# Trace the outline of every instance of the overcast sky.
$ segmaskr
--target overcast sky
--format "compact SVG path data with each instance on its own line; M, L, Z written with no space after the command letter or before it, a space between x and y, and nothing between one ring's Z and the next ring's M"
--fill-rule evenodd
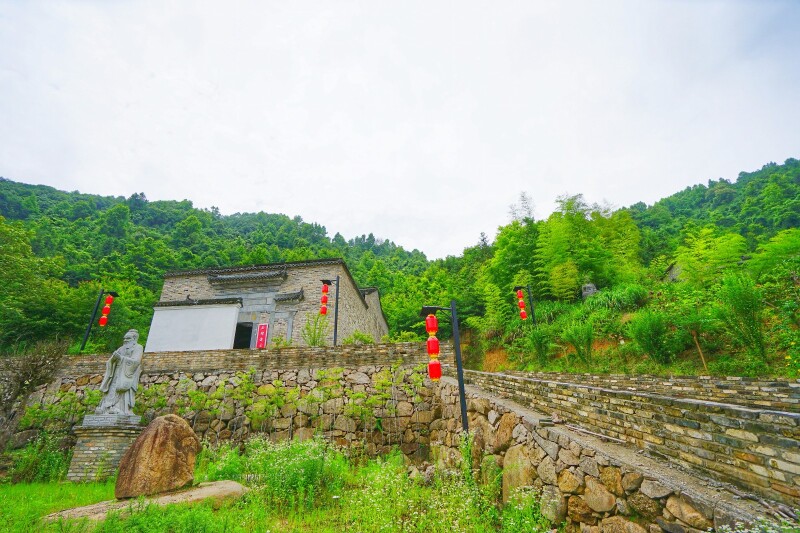
M524 190L533 198L537 219L550 215L557 195L583 193L588 201L623 206L642 201L650 204L687 186L722 177L734 181L739 173L800 154L800 1L626 1L378 2L21 1L0 0L0 177L91 194L126 196L143 191L150 200L191 200L197 208L218 207L223 214L261 211L298 216L351 238L369 232L434 258L458 254L509 221L509 207Z

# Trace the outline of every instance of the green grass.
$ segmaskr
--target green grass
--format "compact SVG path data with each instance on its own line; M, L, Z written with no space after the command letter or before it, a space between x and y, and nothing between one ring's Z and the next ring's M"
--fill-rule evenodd
M69 508L92 504L102 501L114 499L114 486L112 482L85 484L57 483L6 484L0 486L0 520L0 524L5 524L6 531L15 532L28 532L36 530L40 518L54 512Z
M112 514L102 523L83 521L39 524L39 518L56 511L113 498L112 484L34 484L0 485L0 520L13 531L130 532L214 532L279 531L313 532L372 531L436 532L549 531L548 525L539 512L535 495L521 493L501 511L497 505L499 478L487 486L478 485L466 469L459 472L441 471L427 484L408 477L405 459L399 451L378 459L346 458L341 451L319 440L289 444L274 444L255 438L240 457L232 447L204 451L198 460L198 480L226 477L237 478L251 487L249 493L216 509L209 503L160 507L134 500L125 512Z

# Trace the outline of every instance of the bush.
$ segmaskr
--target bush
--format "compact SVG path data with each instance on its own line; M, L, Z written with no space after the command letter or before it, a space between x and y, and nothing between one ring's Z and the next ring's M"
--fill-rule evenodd
M63 450L59 444L65 435L42 432L36 440L12 455L14 462L10 470L10 477L13 482L46 482L63 480L66 476L71 458L71 449Z
M638 313L633 317L628 327L629 334L645 353L658 363L665 365L671 363L674 353L670 336L668 323L665 315L657 311L646 310Z
M594 335L593 324L589 321L576 321L571 323L568 327L564 329L561 336L563 340L574 348L575 354L581 362L588 366L590 365Z
M551 324L555 322L561 317L568 314L573 311L576 305L559 301L541 301L537 303L535 310L535 316L537 324Z
M643 286L636 284L624 285L610 289L604 289L590 297L585 301L585 305L592 310L607 309L620 312L625 311L632 311L641 308L647 302L648 296L648 290Z
M536 355L538 364L542 367L546 366L549 361L551 351L556 346L553 342L553 337L551 332L547 326L539 324L529 329L525 338L525 348Z
M326 315L322 315L318 313L307 313L305 323L301 331L301 337L308 346L324 346L327 337L330 330L330 324Z
M342 342L343 345L353 345L374 344L374 340L372 336L358 330L354 330L353 334L343 339Z
M755 283L750 277L739 275L729 275L724 278L718 291L718 295L721 305L719 312L719 318L725 329L737 343L743 346L752 354L762 359L766 359L766 342L764 333L763 314L765 306L762 291L756 287Z
M236 447L226 443L214 448L204 447L197 459L197 471L196 478L211 481L227 479L242 481L254 486L265 503L271 506L294 509L311 507L324 493L335 494L342 488L348 467L346 457L319 438L302 442L288 442L274 443L257 435L248 440L243 453Z
M255 484L267 502L279 507L300 508L310 508L323 493L336 494L341 490L348 467L346 457L321 439L316 439L295 443L275 443L263 438L253 438L248 441L245 454L251 483Z
M546 531L550 530L550 522L542 514L540 508L540 498L538 493L529 489L522 488L514 492L503 509L501 520L501 532L521 532Z

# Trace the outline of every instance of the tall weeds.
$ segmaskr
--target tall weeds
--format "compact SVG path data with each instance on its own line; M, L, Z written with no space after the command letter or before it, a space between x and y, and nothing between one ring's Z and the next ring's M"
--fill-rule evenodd
M636 314L629 324L628 329L630 335L643 351L658 363L666 365L670 363L674 355L669 335L668 323L665 315L657 311L645 310Z
M594 336L594 331L592 321L574 321L562 331L562 340L569 344L574 350L576 356L586 367L590 366Z
M765 305L762 292L751 278L741 275L729 275L724 278L718 292L720 303L718 316L726 331L736 342L744 347L751 354L762 360L766 359L766 342L764 330L764 313Z

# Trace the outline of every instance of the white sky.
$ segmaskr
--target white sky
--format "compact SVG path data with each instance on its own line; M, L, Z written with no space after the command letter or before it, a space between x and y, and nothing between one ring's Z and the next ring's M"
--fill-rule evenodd
M624 206L640 201L650 204L687 186L722 177L735 181L738 173L800 155L800 1L740 1L461 1L345 2L53 1L47 2L0 0L0 177L92 194L126 196L143 191L150 200L192 200L196 208L218 207L223 214L262 211L298 216L350 238L371 232L434 258L458 254L509 221L509 207L524 190L533 198L538 219L550 215L557 195L583 193L588 201Z

